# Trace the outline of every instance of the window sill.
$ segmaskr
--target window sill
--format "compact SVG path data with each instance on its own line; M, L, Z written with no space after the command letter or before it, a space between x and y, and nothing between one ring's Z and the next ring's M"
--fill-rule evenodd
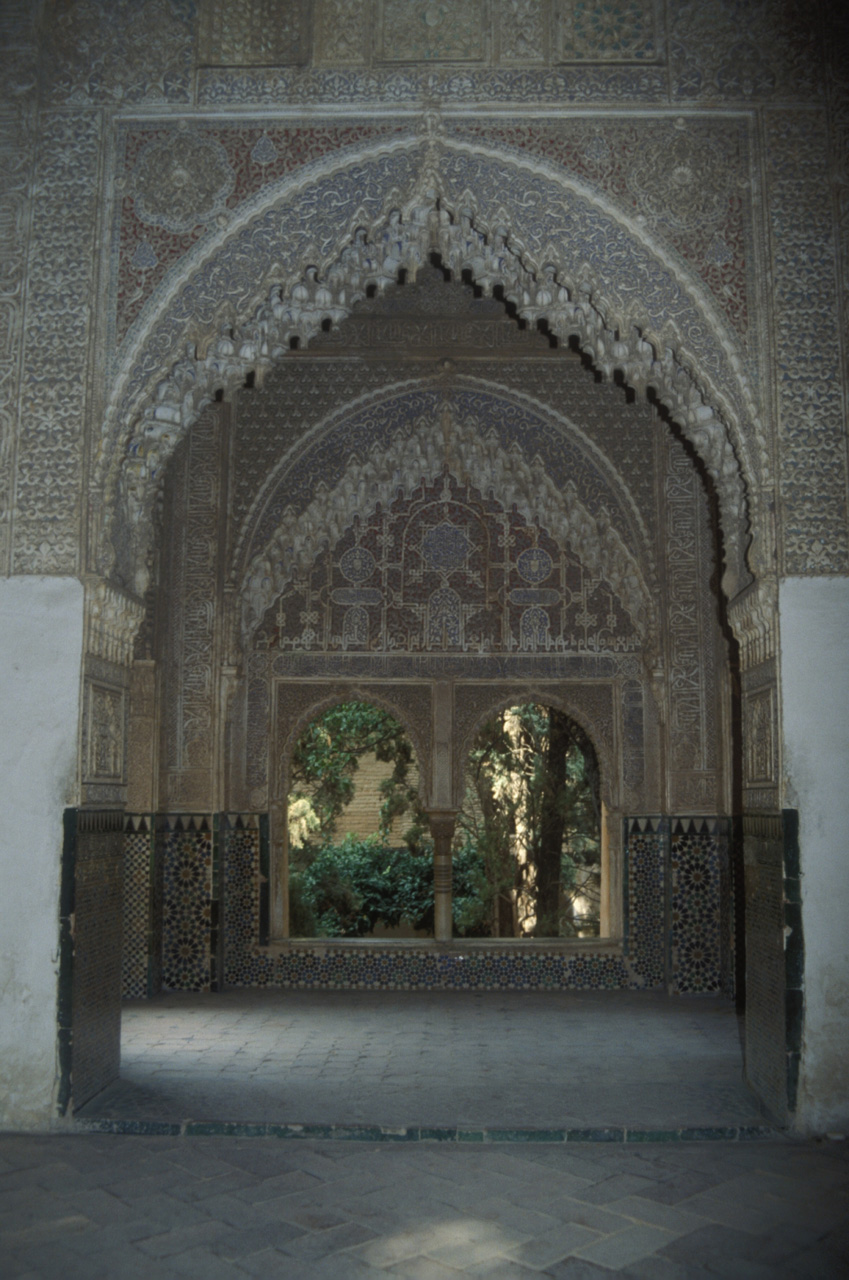
M271 939L268 944L257 949L259 954L274 956L296 951L306 951L318 955L341 951L363 951L398 952L421 951L454 956L461 958L467 955L491 952L515 951L529 953L588 953L619 956L624 954L624 943L622 938L518 939L514 938L476 939L455 938L448 942L438 942L432 938L406 939L366 938L309 938Z

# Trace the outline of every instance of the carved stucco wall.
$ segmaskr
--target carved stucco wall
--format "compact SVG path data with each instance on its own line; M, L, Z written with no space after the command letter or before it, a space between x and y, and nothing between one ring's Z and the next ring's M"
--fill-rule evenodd
M169 481L162 541L170 557L165 593L163 795L190 772L193 752L212 751L220 690L213 653L217 628L221 647L234 642L245 680L236 716L231 801L265 807L283 784L269 776L269 753L282 748L273 708L316 705L339 680L508 680L518 689L535 681L601 682L609 708L594 727L613 773L617 806L714 812L728 804L726 721L728 651L720 630L715 590L716 544L705 488L686 452L649 406L629 402L621 388L599 385L577 357L517 328L499 304L475 300L469 287L446 284L435 271L358 309L333 337L322 335L236 399L222 448L223 409L207 410L178 451ZM465 478L452 480L447 520L477 526L494 518L493 531L467 534L491 549L473 554L461 608L479 610L467 636L428 638L427 573L417 537L406 549L408 497L430 485L436 498L445 466ZM539 543L552 565L543 587L528 584L517 568L525 541ZM546 631L522 632L526 595L543 590ZM368 561L368 579L344 569L353 547L352 521ZM270 565L293 536L298 546L277 579ZM208 769L191 804L210 807L213 781ZM346 626L362 592L367 633ZM429 713L419 727L423 759L431 751ZM385 492L380 491L381 467L397 448ZM564 509L542 501L549 488L567 504ZM346 508L346 476L355 478ZM225 571L217 566L226 542Z
M116 423L135 420L122 482L123 528L129 530L134 569L124 556L124 580L138 583L154 481L180 437L214 395L233 390L248 377L259 376L297 340L309 338L324 323L341 319L367 287L384 288L403 270L414 274L435 248L457 275L467 272L486 292L501 289L526 323L547 325L562 342L573 337L605 376L620 376L639 392L653 391L700 453L716 485L724 522L726 589L733 594L750 576L744 560L750 518L761 527L755 489L747 499L743 476L757 474L759 417L735 338L681 261L667 265L637 223L591 197L571 178L564 183L545 165L439 135L439 121L429 114L427 142L416 137L393 142L392 148L324 166L308 199L289 183L285 192L264 196L257 213L247 209L240 231L197 248L180 268L182 282L166 310L151 309L128 348L116 379L104 430L104 475L114 472ZM355 188L359 202L341 246L326 209L352 202ZM178 349L189 340L188 353L156 384L162 361L151 363L153 350ZM303 276L279 265L293 256L299 243L302 254L327 267L326 280L311 266ZM604 265L618 256L624 280L617 282ZM232 316L256 307L253 320L233 327ZM404 216L387 206L387 193L408 205ZM510 228L522 222L522 237L509 246ZM648 294L634 285L647 275L654 281ZM770 551L759 535L756 562ZM528 208L546 209L545 219L528 217ZM549 218L563 225L554 239ZM522 197L524 214L509 205ZM453 214L436 206L446 200ZM356 229L373 221L371 232Z
M151 0L132 6L93 0L84 4L4 5L4 166L4 299L9 328L6 426L3 433L5 564L16 572L72 572L95 554L99 501L84 502L85 479L99 451L86 445L86 432L97 429L115 349L143 300L173 288L175 264L198 242L227 233L248 198L323 154L409 130L404 105L439 100L445 135L541 157L639 219L669 257L687 262L735 333L766 436L754 450L767 497L776 474L779 566L797 573L845 572L847 564L845 452L838 385L848 359L839 324L846 305L846 203L839 181L830 200L825 179L845 171L846 94L836 33L786 7L623 0L599 13L552 2L443 6L427 26L414 6L333 4L297 5L202 5L199 18L183 0ZM628 118L520 120L524 106L552 104L625 108ZM452 105L510 103L516 119L508 131L486 119L451 119ZM359 120L295 122L291 110L299 102L357 109ZM145 109L163 103L195 109L190 120L144 121ZM231 106L266 109L268 119L239 129L226 118ZM180 148L207 158L198 192L191 164L178 171ZM694 201L686 174L707 168L709 197ZM660 164L670 180L654 185L644 181L652 163ZM177 130L172 166L154 161ZM153 343L158 373L176 356ZM159 175L159 191L144 192L145 173ZM396 104L392 119L376 109L388 100ZM520 239L522 215L508 229ZM834 257L842 270L835 289Z
M133 523L115 517L117 484L127 511L151 512L165 462L209 396L272 364L256 358L254 315L306 340L327 312L350 308L351 276L328 277L361 224L388 253L376 266L381 289L402 260L392 248L392 208L434 209L434 190L454 219L453 248L466 236L491 286L494 259L505 260L529 320L550 314L562 288L583 348L605 378L619 369L639 394L650 384L725 486L721 508L728 551L735 536L740 563L751 521L753 587L737 572L729 617L741 644L743 676L743 789L747 806L773 812L783 798L775 579L784 574L823 576L849 572L845 398L849 367L849 215L846 14L838 4L809 7L716 0L621 0L577 7L562 0L471 0L440 6L389 2L252 0L136 0L7 0L0 13L0 326L0 573L110 575L126 589L145 585ZM86 661L87 714L111 730L88 735L78 784L120 800L116 699L126 701L126 663L94 654ZM115 609L135 625L138 603L123 595ZM690 696L683 658L680 715ZM646 182L653 163L665 181ZM256 654L252 673L272 661ZM672 709L656 698L660 721Z

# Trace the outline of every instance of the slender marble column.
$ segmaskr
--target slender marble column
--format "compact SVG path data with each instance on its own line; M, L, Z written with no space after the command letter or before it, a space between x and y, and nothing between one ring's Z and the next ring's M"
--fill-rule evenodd
M434 935L436 941L443 942L450 941L452 937L452 870L451 849L456 819L456 811L435 810L428 813L429 826L434 840L434 878L435 900Z

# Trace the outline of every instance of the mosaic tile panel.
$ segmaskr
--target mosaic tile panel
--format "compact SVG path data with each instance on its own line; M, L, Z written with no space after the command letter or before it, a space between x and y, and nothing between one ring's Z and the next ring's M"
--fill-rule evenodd
M123 951L122 964L122 995L124 999L144 998L152 994L150 960L153 896L154 840L154 819L152 814L140 815L127 815L125 822L124 841Z
M796 1107L803 1021L805 952L801 911L798 811L786 809L780 812L744 814L742 826L745 851L746 1006L745 1047L746 1076L775 1117L783 1121Z
M255 948L268 940L268 914L267 815L245 814L226 814L221 816L223 922L224 960L223 976L225 985L252 985L251 962Z
M157 851L162 867L162 988L170 990L210 990L216 973L213 939L213 819L210 814L163 815L158 820Z
M319 950L303 948L275 956L259 952L242 958L241 971L245 976L232 985L403 990L471 990L622 989L631 985L628 965L621 956L593 953L586 954L494 952L444 955L433 951L357 950L323 948ZM236 972L236 966L231 959L227 973Z
M681 993L716 992L721 987L721 918L720 901L722 848L727 845L726 823L722 819L698 817L672 819L670 857L670 976L673 989Z
M669 837L669 820L657 816L626 819L626 949L639 985L649 987L662 985L666 978L666 932L667 856Z
M236 986L276 986L306 988L509 990L574 989L620 989L634 984L631 969L624 957L599 952L573 953L505 950L446 955L429 950L361 949L299 947L278 955L261 949L267 935L268 836L266 815L229 815L222 815L225 954L225 984Z
M744 815L745 856L746 979L745 1060L747 1078L772 1112L780 1119L785 1118L787 1106L785 1040L785 1007L786 993L784 939L784 843L781 814Z
M719 850L720 868L720 891L719 914L720 940L720 989L722 993L732 998L736 996L737 980L736 968L737 962L736 938L737 920L735 874L735 851L737 843L730 831L728 838L721 841Z
M670 818L651 817L626 819L626 954L614 956L604 949L579 953L484 949L446 955L430 950L296 946L283 952L268 951L268 815L228 813L214 819L194 814L160 820L163 875L163 986L172 989L211 989L220 978L225 985L381 989L591 989L655 987L664 984L668 953L674 989L687 992L728 990L721 971L720 890L722 867L728 865L728 844L722 819L673 819L670 844ZM221 843L220 887L214 855ZM220 947L217 927L219 907L222 924Z

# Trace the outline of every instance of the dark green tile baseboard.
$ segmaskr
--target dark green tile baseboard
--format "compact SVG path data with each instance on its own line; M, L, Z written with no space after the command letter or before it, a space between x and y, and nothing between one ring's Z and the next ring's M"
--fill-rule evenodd
M331 1140L383 1142L509 1143L647 1143L721 1141L728 1142L778 1138L782 1131L770 1126L686 1127L678 1129L645 1129L620 1127L575 1129L530 1128L398 1127L355 1125L286 1124L215 1121L168 1121L99 1118L75 1120L74 1129L79 1132L110 1133L124 1135L201 1137L205 1136L247 1138L257 1137L300 1140Z

